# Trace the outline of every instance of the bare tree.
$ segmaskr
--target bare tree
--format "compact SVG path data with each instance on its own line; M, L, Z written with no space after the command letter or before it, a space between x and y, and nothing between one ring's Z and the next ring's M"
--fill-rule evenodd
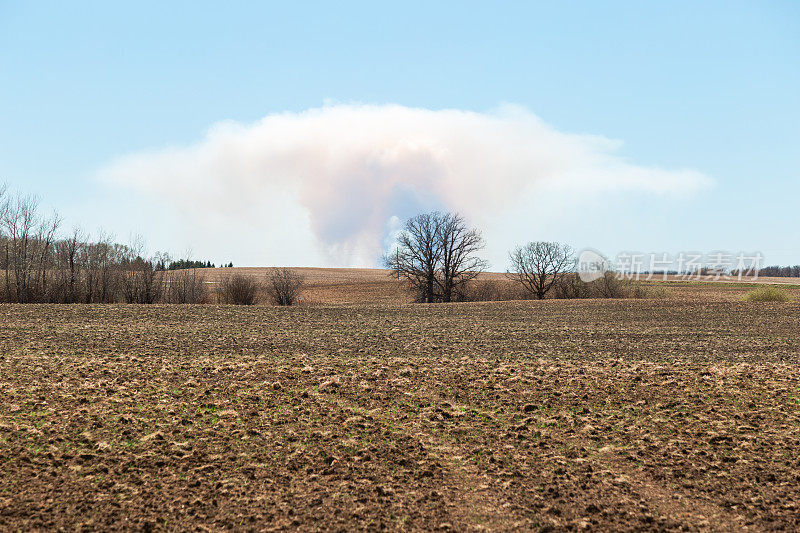
M595 289L592 284L584 282L577 273L572 272L562 275L554 285L552 289L555 298L562 299L578 299L591 298L595 296Z
M200 262L192 261L192 252L190 248L183 254L184 258L177 261L171 260L165 253L161 258L161 266L163 270L170 270L165 275L165 298L168 303L181 304L196 304L205 303L207 299L206 280L204 274L197 269Z
M42 215L36 197L19 194L9 195L6 185L0 184L0 300L9 302L110 303L122 300L132 303L151 303L160 301L165 297L166 277L164 272L166 256L143 257L143 244L140 240L129 246L118 245L111 237L102 234L96 242L91 241L77 228L64 237L58 234L60 219L55 213L51 216ZM205 288L202 278L195 270L176 274L169 300L185 302L203 301Z
M152 304L160 301L163 295L164 283L164 272L156 269L156 262L141 257L137 257L126 265L124 272L123 285L123 297L126 303Z
M101 231L98 240L83 247L82 252L82 260L85 270L84 286L85 303L113 303L118 301L122 279L122 268L126 255L126 247L113 243L113 237Z
M207 293L205 280L205 276L195 268L177 270L170 272L168 276L167 287L167 300L169 303L182 304L195 304L204 303L207 298Z
M574 263L574 254L572 248L567 245L555 242L538 241L529 243L524 246L520 246L510 253L510 259L512 267L511 274L528 291L539 299L543 299L553 286L558 283L562 276L573 269Z
M0 245L2 252L0 255L0 267L2 267L4 276L3 283L3 295L0 301L10 302L10 283L9 274L10 276L9 237L6 223L10 206L10 201L7 197L7 184L0 184Z
M463 217L458 214L447 213L441 218L438 225L438 244L441 251L439 274L435 279L440 290L442 302L453 302L454 293L461 287L477 277L487 266L487 262L473 255L483 248L485 244L480 231L469 227Z
M599 297L606 298L644 298L650 296L656 296L660 293L657 291L649 291L647 287L633 280L625 278L612 271L608 270L603 273L603 277L596 280L591 284Z
M164 257L157 254L152 258L144 258L145 245L143 239L137 236L132 241L132 245L126 248L122 259L124 264L123 273L123 297L126 303L154 304L160 301L164 293L165 279L163 270L159 270L157 266L164 261Z
M288 268L278 268L270 274L268 282L268 291L275 305L288 306L294 305L305 281L303 276Z
M397 237L396 250L384 257L384 262L399 279L404 279L410 283L411 288L417 295L418 300L427 303L435 302L436 276L442 254L442 250L439 244L439 228L443 215L434 212L419 215L407 221L404 228Z
M40 219L39 226L35 239L38 269L35 282L37 289L39 301L46 301L48 290L48 274L53 265L53 250L56 237L56 233L61 222L61 219L57 213L53 213L52 217L48 219Z
M384 262L399 279L404 279L409 282L412 289L418 296L417 300L429 303L437 301L450 302L454 300L459 289L477 276L486 268L486 262L474 255L478 251L483 248L484 242L480 232L476 229L469 227L463 217L457 214L433 212L419 215L407 221L403 231L398 235L396 249L385 256Z
M67 303L75 303L83 300L85 296L81 292L81 278L86 266L81 264L81 250L85 245L81 229L75 228L70 236L55 243L54 250L56 266L54 275L59 277L53 289L52 301Z
M41 218L38 209L38 202L33 196L18 196L3 203L1 224L5 235L4 240L3 261L5 272L5 291L7 300L24 303L44 300L47 290L47 276L51 258L51 250L60 219L55 215L51 218Z
M37 204L32 197L19 197L9 202L4 210L3 226L7 235L5 250L5 280L7 300L14 302L29 302L32 270L31 265L32 261L31 244L33 237Z
M8 188L7 189L7 184L3 183L4 184L0 184L0 220L2 220L8 207L8 202L6 197ZM2 233L0 233L0 236L2 236Z

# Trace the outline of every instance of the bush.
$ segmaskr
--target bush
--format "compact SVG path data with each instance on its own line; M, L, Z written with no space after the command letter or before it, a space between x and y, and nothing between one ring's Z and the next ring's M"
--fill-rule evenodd
M783 290L773 286L764 286L750 291L743 297L743 301L754 302L786 302L791 300L790 295Z
M237 273L224 278L219 283L217 287L217 299L219 303L239 305L253 305L256 301L257 294L259 289L259 283L250 277Z
M456 301L465 302L500 301L523 300L531 299L533 297L523 286L512 280L490 280L476 279L462 285L456 295Z
M561 277L553 288L553 294L554 298L565 299L580 299L597 297L591 284L585 282L576 274L569 274Z
M630 279L619 279L616 273L609 271L601 278L590 283L585 282L575 273L564 274L556 282L547 294L547 298L564 299L602 299L663 298L667 294L664 288L650 286ZM459 289L456 300L463 302L524 300L535 299L536 295L528 290L514 278L504 280L490 280L480 279L471 281Z
M628 279L620 279L615 272L607 271L603 277L589 283L584 282L576 273L563 276L555 286L554 297L566 299L595 298L621 299L630 298L663 298L667 292L662 288L649 287L636 281Z
M502 299L501 289L495 281L489 280L473 280L462 286L456 297L457 301L471 302L486 301L497 301Z
M642 285L636 281L624 278L620 279L616 273L607 270L603 277L591 283L597 294L597 297L606 298L643 298L647 297L647 289Z
M290 306L295 303L304 283L304 278L295 272L287 268L280 268L273 271L270 275L268 281L268 291L275 305Z

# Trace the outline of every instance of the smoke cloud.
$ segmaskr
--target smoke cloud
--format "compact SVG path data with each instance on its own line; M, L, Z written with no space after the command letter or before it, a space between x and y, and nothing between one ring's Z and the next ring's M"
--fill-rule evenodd
M196 232L218 240L243 239L237 245L248 250L244 260L252 264L312 264L334 266L374 266L387 245L387 237L410 215L433 209L458 211L487 231L488 257L504 257L506 250L493 250L490 232L500 233L499 220L509 223L509 213L514 213L516 225L529 227L549 213L545 203L567 196L577 202L590 202L599 195L633 192L652 194L690 194L712 183L708 177L694 170L666 170L633 164L615 153L621 143L599 136L570 134L558 131L524 108L509 105L487 113L456 110L430 110L393 105L332 105L296 113L273 114L251 125L226 122L214 125L200 142L189 146L134 154L119 159L100 173L103 180L147 196L169 206Z

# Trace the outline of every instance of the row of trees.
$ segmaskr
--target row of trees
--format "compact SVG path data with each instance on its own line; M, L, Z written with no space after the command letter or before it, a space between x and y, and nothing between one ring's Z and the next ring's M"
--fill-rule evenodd
M165 253L146 258L141 240L129 245L117 244L108 234L92 240L78 229L65 236L57 235L61 221L57 214L43 215L34 197L7 194L6 188L0 187L0 301L12 302L103 303L202 303L210 300L206 280L201 269L215 267L211 261L173 260ZM476 280L489 264L477 255L486 245L480 231L471 227L460 214L432 212L418 215L407 221L403 230L398 233L394 251L384 257L384 263L398 279L407 282L417 301L430 303L499 298L497 286ZM617 297L637 293L609 272L595 283L583 283L575 273L575 255L569 246L553 242L532 242L514 249L510 254L509 278L517 282L520 291L505 291L502 299L560 297ZM216 286L216 301L224 303L251 304L264 292L278 305L293 305L304 282L294 271L278 268L263 282L237 274L226 276ZM800 276L800 266L790 267L765 267L760 275L777 276Z
M214 264L210 261L200 261L188 259L178 259L167 264L161 263L159 265L159 270L181 270L186 269L209 268L216 268Z
M419 215L407 221L402 231L397 234L395 250L384 257L384 262L397 278L406 281L419 302L446 302L462 300L537 298L542 299L551 295L558 298L587 298L596 297L615 298L644 296L644 289L634 283L618 279L614 272L607 272L599 279L590 283L583 282L575 272L576 257L573 249L567 245L555 242L532 242L514 249L509 255L509 278L517 283L520 291L503 290L494 282L476 280L488 264L476 255L485 245L479 230L469 227L464 218L458 214L433 212Z
M775 265L776 266L770 266L764 267L759 270L759 275L769 277L800 277L800 265L788 266L783 267Z
M197 267L207 267L210 262L195 262L185 259L173 261L165 254L156 254L152 257L145 257L143 242L139 240L130 245L117 244L110 236L102 234L93 240L77 228L65 236L57 234L62 221L57 214L44 215L36 199L30 196L10 195L4 187L0 188L0 301L25 303L40 302L65 303L153 303L157 302L184 303L202 302L207 298L205 280Z

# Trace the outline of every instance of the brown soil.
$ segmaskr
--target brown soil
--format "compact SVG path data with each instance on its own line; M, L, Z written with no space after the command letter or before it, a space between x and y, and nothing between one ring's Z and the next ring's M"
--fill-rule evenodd
M289 529L312 530L397 529L420 530L693 530L800 529L800 303L740 303L730 294L691 284L663 300L510 302L440 305L350 305L285 307L0 305L0 530L74 529L239 530Z

